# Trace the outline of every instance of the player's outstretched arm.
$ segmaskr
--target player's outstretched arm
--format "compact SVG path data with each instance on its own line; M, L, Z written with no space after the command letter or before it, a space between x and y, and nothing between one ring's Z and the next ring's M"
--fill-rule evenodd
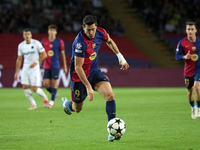
M125 70L127 70L129 67L129 65L123 56L120 52L116 44L109 36L108 34L108 41L107 39L106 43L111 50L117 55L119 62L119 63L121 67L120 69Z

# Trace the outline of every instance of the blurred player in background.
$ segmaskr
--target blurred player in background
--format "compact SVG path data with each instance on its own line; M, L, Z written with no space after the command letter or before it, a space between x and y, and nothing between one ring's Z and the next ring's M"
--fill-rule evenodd
M46 60L44 62L43 66L44 70L43 83L44 87L51 93L51 100L49 103L49 108L53 108L51 107L55 104L55 100L58 96L57 91L58 86L57 82L59 75L60 70L60 66L59 55L61 54L62 59L63 61L64 73L67 73L67 66L65 54L65 48L63 40L56 37L57 33L57 26L52 24L48 26L48 38L44 38L42 41L42 44L46 50L47 56Z
M32 105L31 106L29 109L30 110L36 109L38 108L36 103L32 95L32 93L30 89L29 90L29 86L32 86L32 90L39 95L43 97L44 106L47 107L48 105L48 100L46 95L40 87L39 89L40 82L41 80L40 65L44 60L47 56L45 50L39 41L32 39L32 34L30 30L28 29L24 29L23 34L24 41L19 44L18 47L18 56L16 62L16 69L14 77L14 78L16 81L18 77L18 73L22 63L23 58L24 56L24 60L21 78L21 83L23 86L24 92L26 96Z
M102 95L106 101L106 112L108 117L108 121L116 117L116 111L115 96L112 90L111 85L107 77L103 74L98 66L98 52L100 48L102 42L105 41L108 46L117 56L122 70L126 70L130 67L120 52L117 46L114 41L110 38L108 34L103 28L97 27L97 21L95 17L88 15L83 20L83 30L79 32L73 43L72 48L72 53L70 70L71 80L71 93L72 101L68 101L66 97L62 98L64 110L67 114L71 114L71 111L74 111L78 113L82 110L85 98L88 96L89 101L92 101L94 98L94 90ZM109 134L108 141L119 140L121 137L117 139Z
M188 96L189 102L191 106L191 117L194 119L196 119L196 117L200 117L200 58L199 60L200 54L200 37L197 37L196 35L197 31L196 27L195 22L187 22L186 25L186 29L187 37L186 37L179 41L176 51L176 57L175 55L176 60L180 60L184 59L185 60L184 75L185 80L185 84L188 90ZM194 95L194 89L196 93L196 101L197 107L195 106Z

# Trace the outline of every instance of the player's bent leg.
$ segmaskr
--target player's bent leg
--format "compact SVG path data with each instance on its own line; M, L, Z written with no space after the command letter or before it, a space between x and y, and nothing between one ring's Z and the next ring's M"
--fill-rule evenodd
M112 90L112 88L109 82L105 81L100 81L102 82L97 83L94 87L95 90L103 96L106 101L114 100L115 98L115 96Z
M84 101L80 103L77 103L73 102L72 104L72 108L75 112L79 113L82 109L83 107Z

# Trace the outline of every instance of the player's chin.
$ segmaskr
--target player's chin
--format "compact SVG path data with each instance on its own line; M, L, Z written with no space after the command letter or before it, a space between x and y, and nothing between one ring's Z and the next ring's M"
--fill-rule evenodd
M93 39L94 37L92 34L90 37L89 35L89 39Z

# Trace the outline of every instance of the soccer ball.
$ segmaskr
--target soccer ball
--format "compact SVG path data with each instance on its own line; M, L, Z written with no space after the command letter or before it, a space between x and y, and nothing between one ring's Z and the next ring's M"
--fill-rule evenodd
M126 127L125 123L122 119L118 118L114 118L110 120L107 125L107 130L109 134L113 136L118 137L122 136L125 132L126 131Z

